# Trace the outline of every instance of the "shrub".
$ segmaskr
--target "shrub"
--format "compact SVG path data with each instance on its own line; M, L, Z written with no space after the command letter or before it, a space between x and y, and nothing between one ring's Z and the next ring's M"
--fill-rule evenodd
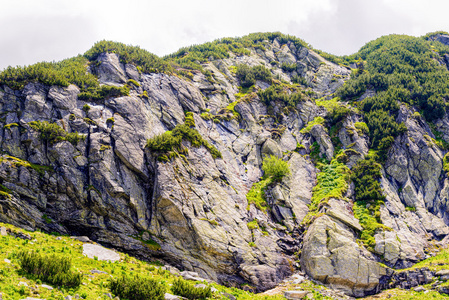
M72 83L77 85L82 91L86 91L89 88L94 88L98 87L98 79L92 74L87 72L86 67L88 61L83 56L78 56L73 58L68 59L58 62L41 62L33 65L21 67L9 67L0 73L0 84L4 84L13 89L22 89L27 84L31 82L39 82L48 85L56 85L66 87Z
M383 196L381 186L379 181L381 177L381 165L376 162L373 156L369 156L362 160L358 161L356 165L352 169L352 174L351 178L354 183L355 204L353 208L355 217L358 218L360 223L364 230L361 234L361 239L370 250L375 246L374 234L376 233L377 229L386 227L381 224L380 215L380 205L384 204L385 197Z
M181 278L176 278L173 282L171 289L173 293L173 294L178 295L184 297L188 299L206 299L212 296L212 292L210 287L204 288L196 288L190 284L185 280Z
M40 133L39 136L40 139L47 142L51 145L61 141L68 141L75 146L77 145L79 141L85 139L85 135L82 135L77 132L67 133L65 130L55 123L50 123L47 121L33 121L29 123L29 124L32 129Z
M103 41L98 42L83 55L91 61L96 60L101 53L117 53L121 62L127 64L127 63L137 65L144 73L156 73L160 72L171 73L174 71L170 64L167 63L157 56L137 46L131 46L116 42L103 40Z
M262 169L264 172L264 177L267 178L272 178L274 182L275 181L281 181L283 177L290 174L289 164L281 159L276 157L277 156L270 155L269 157L265 157L262 164Z
M121 299L136 300L145 300L150 299L159 300L163 300L166 290L165 286L158 282L154 279L141 277L137 275L133 277L124 276L110 280L110 289L113 294Z
M270 70L261 65L253 67L249 67L249 65L241 64L236 66L236 76L240 82L242 87L246 88L251 86L255 84L257 79L258 80L269 82L271 82L272 79Z
M169 152L174 151L185 153L186 151L182 144L182 140L186 140L190 142L193 147L197 147L204 146L211 154L213 158L221 158L222 156L219 150L202 138L198 131L192 128L185 124L178 124L172 131L168 131L147 140L146 147L152 151L159 154L159 158L166 157Z
M295 71L297 67L295 63L290 63L292 64L286 63L285 62L281 64L281 69L285 72L290 72Z
M35 252L30 252L22 251L17 254L17 257L22 271L36 277L38 279L52 284L69 288L78 288L81 283L82 277L81 273L71 271L71 260L69 257L52 255L48 256L39 254Z

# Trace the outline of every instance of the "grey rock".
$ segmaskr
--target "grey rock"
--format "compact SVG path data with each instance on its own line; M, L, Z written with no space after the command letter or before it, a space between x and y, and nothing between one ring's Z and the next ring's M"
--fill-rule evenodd
M84 244L83 247L83 255L87 256L89 258L94 259L95 257L99 260L110 261L114 262L120 260L120 255L116 252L112 250L106 248L99 245L93 244Z
M3 236L7 236L8 234L6 228L7 227L2 227L4 226L0 227L0 235Z
M72 236L74 237L70 237L72 238L82 242L85 243L91 242L91 240L86 236Z
M307 294L310 292L306 291L294 290L296 291L285 291L284 293L284 297L287 299L291 300L298 299L302 299L307 296Z
M44 284L42 284L41 287L46 289L48 290L52 290L55 289L51 286Z

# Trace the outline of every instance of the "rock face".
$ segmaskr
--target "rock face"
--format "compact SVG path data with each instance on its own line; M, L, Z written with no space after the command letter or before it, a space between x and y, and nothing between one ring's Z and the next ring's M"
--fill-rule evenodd
M313 278L328 284L335 288L342 290L347 294L359 297L378 291L379 282L392 272L378 264L372 254L360 247L356 242L356 232L361 229L356 219L346 210L340 208L345 205L340 201L332 200L330 209L325 215L317 219L313 223L309 228L304 238L304 245L301 257L301 266Z
M382 183L387 199L381 210L382 222L393 230L377 233L374 255L357 243L362 228L353 215L351 202L344 199L330 199L302 237L300 228L307 214L319 171L310 158L311 146L318 142L321 158L331 160L338 150L324 125L316 125L306 134L300 130L317 117L324 117L329 113L308 97L290 109L277 102L268 107L254 94L246 101L236 99L239 83L232 70L238 64L245 63L251 66L264 65L279 79L290 83L294 76L301 76L317 97L329 97L349 78L350 70L327 61L311 50L276 40L260 49L251 49L251 54L210 61L202 66L214 75L212 81L199 71L188 79L168 74L141 74L134 65L121 63L117 54L103 53L89 68L104 85L120 87L131 79L140 84L130 86L129 96L110 97L94 102L79 99L80 88L73 85L62 87L30 83L17 92L4 85L0 90L0 146L4 154L0 158L0 220L32 230L37 229L81 236L145 259L159 259L186 271L194 272L200 277L235 286L248 283L255 292L270 289L299 268L297 253L301 253L300 266L308 275L354 296L361 296L378 291L392 271L378 263L381 261L391 267L404 267L425 257L431 239L440 239L448 234L447 194L449 182L442 169L442 151L434 145L432 132L422 120L414 118L408 109L401 108L400 121L404 121L409 131L395 141L383 172ZM214 158L205 147L194 147L187 141L182 141L188 152L164 161L145 147L147 140L185 122L185 112L192 112L195 128L205 140L221 152L223 158ZM265 155L273 155L289 162L290 175L265 190L268 213L247 201L246 194L262 175L262 162ZM337 134L351 167L368 153L369 140L366 134L356 128L362 116L355 114L345 119ZM85 138L73 144L68 141L47 142L29 125L30 121L49 121L72 133L78 131ZM202 118L201 114L224 115L228 106L234 102L239 118ZM449 122L445 117L438 126L449 136ZM293 71L282 71L282 62L293 66ZM259 89L266 89L269 84L257 81ZM351 188L345 197L351 198Z

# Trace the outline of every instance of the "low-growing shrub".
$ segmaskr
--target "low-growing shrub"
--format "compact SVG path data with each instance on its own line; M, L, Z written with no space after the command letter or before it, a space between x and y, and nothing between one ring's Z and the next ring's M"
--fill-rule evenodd
M48 255L41 255L35 252L30 252L22 251L17 254L18 261L22 271L36 277L35 278L54 285L70 288L77 288L80 286L82 279L82 274L71 270L71 258L64 256Z
M75 146L77 145L80 140L84 140L85 136L77 132L67 133L65 130L55 123L50 123L47 121L33 121L29 123L31 128L39 133L39 138L44 141L48 142L51 145L61 141L68 141Z
M150 299L157 300L163 300L166 291L165 286L160 283L154 279L150 278L141 277L137 275L133 277L123 276L118 278L114 278L110 280L110 289L113 294L121 299L126 300L146 300Z
M181 278L178 278L173 281L173 284L171 288L173 293L173 294L181 296L191 300L198 299L206 299L212 296L212 292L210 287L204 288L197 288L192 285L185 280Z
M208 143L205 139L203 139L199 132L185 124L178 124L172 131L168 131L147 140L147 144L146 147L152 151L158 153L160 157L169 154L169 152L174 151L185 153L186 151L182 144L182 140L186 140L190 142L193 147L197 147L204 146L211 154L213 158L221 158L222 156L221 152L212 145Z
M275 181L279 181L285 176L290 174L289 164L281 159L276 157L277 156L270 155L269 157L265 157L262 164L262 169L264 172L264 177L266 178L270 177Z

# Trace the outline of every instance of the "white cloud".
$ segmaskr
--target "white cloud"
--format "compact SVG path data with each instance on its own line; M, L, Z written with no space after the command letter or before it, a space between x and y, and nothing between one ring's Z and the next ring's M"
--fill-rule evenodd
M256 1L252 0L206 1L202 0L180 1L142 0L120 1L115 0L105 1L80 0L76 1L56 0L0 0L0 26L3 30L0 39L0 69L10 65L22 65L44 60L57 60L83 53L97 41L103 39L113 40L140 46L159 55L168 54L183 46L201 43L223 37L241 36L253 32L279 31L298 36L315 47L336 54L349 54L356 51L368 41L388 33L400 33L420 35L430 31L443 30L449 31L447 19L445 15L448 5L442 0L415 1L395 0L368 1L364 0L281 0L276 2L264 0Z

